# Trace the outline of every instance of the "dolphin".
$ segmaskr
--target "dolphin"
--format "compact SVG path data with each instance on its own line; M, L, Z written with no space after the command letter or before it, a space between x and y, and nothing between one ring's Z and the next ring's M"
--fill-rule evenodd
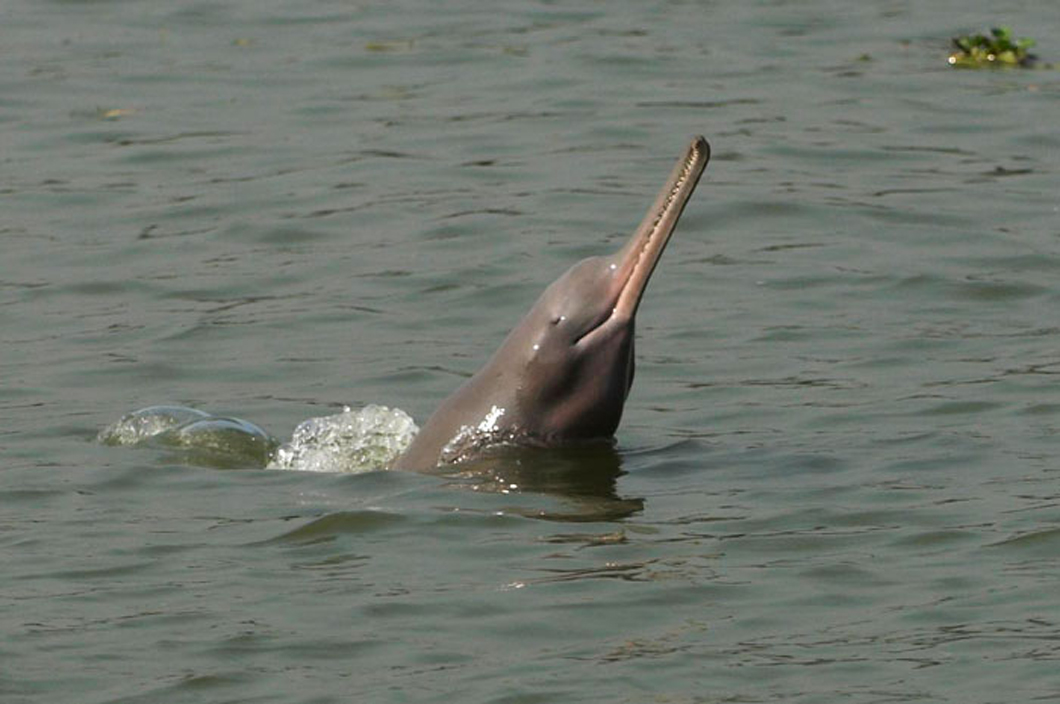
M710 146L702 136L696 136L677 163L647 215L626 244L616 254L583 259L550 285L483 367L439 405L405 452L394 461L393 468L422 471L470 460L492 445L552 447L611 438L618 426L634 375L634 317L651 275L709 159Z

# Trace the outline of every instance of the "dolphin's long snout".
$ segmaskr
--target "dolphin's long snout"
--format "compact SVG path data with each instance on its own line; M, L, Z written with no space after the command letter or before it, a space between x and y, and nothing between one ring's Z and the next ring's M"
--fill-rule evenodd
M685 153L678 161L652 206L627 243L615 257L619 280L623 282L612 315L628 320L633 318L654 269L671 236L688 200L694 191L710 157L710 146L703 136L697 136L692 141Z

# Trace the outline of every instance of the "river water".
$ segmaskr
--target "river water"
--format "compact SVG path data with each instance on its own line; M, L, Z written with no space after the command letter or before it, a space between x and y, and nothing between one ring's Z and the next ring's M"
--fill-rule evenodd
M782 1L573 3L107 2L8 1L3 7L0 73L0 556L0 697L5 703L276 702L1023 702L1060 700L1060 350L1060 73L1054 70L959 71L945 65L949 36L1005 23L1038 40L1043 59L1060 62L1060 12L1049 2ZM420 421L487 356L545 286L578 258L611 251L634 228L690 137L705 134L715 154L648 291L638 318L638 374L613 453L547 453L510 460L519 488L455 476L223 469L185 461L164 449L99 444L96 433L132 409L168 402L251 420L284 441L301 421L375 403L401 409Z

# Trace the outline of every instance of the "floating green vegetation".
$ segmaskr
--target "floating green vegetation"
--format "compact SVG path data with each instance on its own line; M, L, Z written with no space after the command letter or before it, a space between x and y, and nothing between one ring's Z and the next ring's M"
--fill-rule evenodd
M989 36L982 33L955 37L953 43L957 50L948 57L949 64L956 67L976 68L991 67L1029 67L1035 62L1037 57L1029 53L1028 49L1035 45L1035 40L1028 38L1013 39L1011 28L1004 26L992 28Z

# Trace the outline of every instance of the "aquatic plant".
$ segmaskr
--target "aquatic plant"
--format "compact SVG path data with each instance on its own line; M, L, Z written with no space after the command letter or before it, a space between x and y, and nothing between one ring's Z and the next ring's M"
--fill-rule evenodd
M954 37L953 42L957 50L949 56L948 61L950 65L957 67L977 68L1003 66L1008 67L1029 67L1037 58L1028 52L1029 48L1035 45L1035 40L1028 38L1014 39L1010 28L1005 26L991 28L989 36L981 33Z

